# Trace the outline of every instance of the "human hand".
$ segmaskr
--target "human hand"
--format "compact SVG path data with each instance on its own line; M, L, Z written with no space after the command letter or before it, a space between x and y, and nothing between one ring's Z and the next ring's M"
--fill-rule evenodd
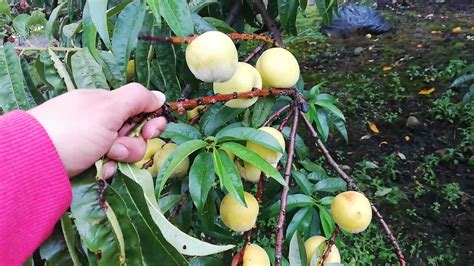
M101 157L106 154L109 159L125 162L136 162L142 158L146 149L146 139L158 136L166 127L166 119L162 117L152 119L145 124L142 130L142 136L134 138L119 136L118 131L129 117L145 112L151 112L160 108L165 102L165 95L156 91L150 91L138 83L132 83L112 91L89 89L81 89L66 93L50 100L28 111L44 127L56 148L69 176L74 176L85 170ZM104 177L110 177L116 170L116 164L112 161L103 166Z

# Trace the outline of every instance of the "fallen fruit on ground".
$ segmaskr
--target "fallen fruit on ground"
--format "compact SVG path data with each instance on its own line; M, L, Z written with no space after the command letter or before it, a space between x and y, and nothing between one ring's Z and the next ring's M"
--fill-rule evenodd
M237 232L244 232L250 230L255 224L259 210L259 205L257 201L253 195L247 192L244 192L244 196L247 207L242 205L229 193L224 197L220 205L220 215L223 222L227 227Z
M165 145L164 145L162 149L157 152L154 156L153 166L151 167L153 171L152 174L153 176L157 174L170 154L176 149L178 145L174 143L169 143ZM174 170L170 176L170 178L175 178L184 177L187 175L189 168L190 164L190 160L187 156L182 162L178 164L177 168Z
M298 62L291 52L282 48L272 48L265 51L259 58L256 64L256 68L259 72L262 78L264 88L289 88L294 86L298 81L300 74L300 70Z
M205 82L222 82L230 79L236 70L238 59L237 50L231 38L225 34L218 31L208 31L199 36L195 39L187 46L185 55L187 64L189 68L196 78Z
M265 250L259 246L255 244L249 244L245 249L244 255L243 258L243 266L270 266L270 261L268 256Z
M127 82L128 82L132 81L135 77L135 60L129 60L127 64Z
M326 240L327 240L325 237L321 236L313 236L306 240L304 244L306 253L307 255L307 259L308 265L311 265L311 259L315 254L319 254L320 258L323 255L327 245ZM340 255L338 248L334 245L333 245L330 252L323 265L325 266L331 263L339 263L341 262Z
M372 217L372 211L370 203L368 199L361 193L354 191L347 191L337 195L333 200L331 207L331 212L335 222L344 230L351 233L358 233L363 231L367 228L371 221Z
M224 82L215 82L213 85L213 89L214 93L219 94L243 93L251 91L253 89L262 89L262 80L258 71L252 66L246 63L240 62L237 64L237 68L232 78ZM231 100L226 102L225 105L232 108L247 108L254 104L258 99L258 97L255 97L251 99L237 99Z
M246 147L259 155L275 168L282 156L282 153L277 152L255 143L248 141ZM255 166L249 163L244 162L244 172L241 171L241 176L246 180L255 183L259 181L261 174L261 170ZM285 150L285 141L283 135L277 129L270 127L262 127L257 129L268 133L278 141L282 150Z
M161 139L157 138L155 138L147 140L146 147L146 151L143 157L140 161L139 161L134 164L140 168L142 168L144 164L148 162L153 156L157 152L167 143Z

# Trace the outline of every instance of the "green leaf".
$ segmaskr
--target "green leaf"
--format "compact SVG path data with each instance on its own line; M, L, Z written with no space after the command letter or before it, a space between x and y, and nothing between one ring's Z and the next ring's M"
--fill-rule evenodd
M159 204L160 210L164 213L166 213L168 211L178 203L182 197L181 195L175 194L170 194L159 199Z
M204 17L203 19L218 30L224 33L232 33L237 31L234 29L224 21L213 17Z
M254 105L252 109L252 116L251 123L252 127L256 127L257 128L261 126L269 116L275 101L269 98L262 98L264 99L259 99Z
M73 265L73 263L65 241L63 233L60 226L56 226L52 233L45 242L44 241L39 249L40 256L42 259L47 261L49 265Z
M113 210L120 225L119 226L123 234L123 238L127 240L124 243L125 263L129 265L144 265L144 258L143 258L141 245L137 230L132 220L128 214L127 207L123 199L113 187L109 186L105 194L107 203L110 205L110 210Z
M303 158L307 158L309 153L309 150L304 141L299 134L296 134L295 144L295 148L297 156L302 159ZM282 131L281 132L284 137L288 140L291 132L291 129L288 127L284 127Z
M179 144L176 149L171 152L161 167L157 177L156 192L157 197L160 195L163 188L168 179L173 172L184 159L194 152L202 148L207 146L207 142L200 140L192 140Z
M10 6L7 0L0 0L0 15L5 15L7 17L11 17L11 13Z
M175 143L179 144L192 140L201 139L202 137L201 133L194 127L184 123L168 123L168 124L165 131L159 136L162 138L167 138L171 139Z
M47 22L45 18L45 14L38 10L36 10L31 13L30 18L27 22L27 25L33 34L39 34L44 33L44 27L46 26Z
M238 157L246 162L255 166L265 173L269 177L271 177L283 186L287 186L285 181L278 170L277 170L265 160L256 153L248 149L244 146L240 144L232 142L225 142L220 145L220 147L225 149L234 154Z
M125 78L118 64L114 55L109 51L99 51L101 60L99 60L101 63L103 67L103 72L106 78L106 79L113 88L117 88L122 86L126 84Z
M55 69L56 69L58 74L63 80L66 86L67 90L68 91L72 91L76 89L70 77L69 73L66 69L62 62L52 49L49 48L48 51L50 57L54 64Z
M143 41L139 41L136 48L135 53L136 81L148 88L150 87L151 69L151 61L153 57L154 53L154 45L150 42ZM147 35L151 36L155 36L155 29L153 16L147 12L144 22L142 26L141 33ZM152 0L148 0L149 5L151 6L151 2L155 3L157 7L159 2Z
M193 26L191 15L188 4L186 0L160 0L159 2L160 12L162 16L167 23L171 29L176 35L178 37L186 37L192 35L194 31Z
M111 225L107 218L106 213L100 203L99 194L99 187L95 179L96 169L92 167L73 179L71 179L73 196L73 200L71 204L71 210L74 221L82 240L93 253L101 251L101 257L98 259L100 264L114 265L119 264L120 258L120 250L115 238Z
M292 237L290 242L289 253L289 261L290 265L308 265L306 252L303 240L299 234L298 231L295 231Z
M121 73L125 75L128 62L131 52L136 47L138 35L143 23L146 9L145 2L135 0L126 6L118 16L116 21L112 39L112 49Z
M63 80L55 68L54 63L49 53L45 52L41 52L35 63L36 68L41 78L48 86L53 92L53 96L56 96L66 92L66 86Z
M54 31L54 25L58 17L58 13L65 7L66 3L67 2L63 2L53 9L53 10L50 15L45 27L45 31L47 34L49 38L49 40L52 40Z
M106 14L107 8L107 0L93 1L95 0L89 0L88 3L89 10L92 21L98 32L100 36L107 48L111 49L111 45L108 28L107 27L107 12Z
M336 115L329 114L329 119L331 123L339 132L347 143L348 143L348 135L344 120L340 119L341 118L334 116Z
M161 23L161 17L159 3L160 5L160 0L147 0L147 2L149 6L152 11L152 12L157 24L160 25Z
M215 172L212 153L208 152L204 152L199 154L198 154L194 160L189 173L189 189L191 197L198 211L202 213L207 200L209 191L213 185L216 177Z
M26 14L20 14L13 19L13 26L17 34L21 37L22 37L26 38L29 33L28 22L30 20L30 16Z
M315 103L314 104L318 105L327 109L341 119L345 121L345 118L342 112L342 111L329 101L317 100L313 102Z
M296 208L311 206L315 204L315 200L311 197L303 194L291 194L293 195L289 195L288 194L286 211L288 212ZM280 209L281 201L279 200L275 202L261 212L261 218L265 219L273 216L279 213Z
M343 180L340 178L329 178L319 181L314 187L314 191L323 192L328 192L345 191L347 188L347 183Z
M213 156L214 168L217 175L219 177L221 188L223 187L242 205L246 207L247 206L245 200L242 181L240 176L235 166L228 156L225 151L221 150L214 149Z
M210 244L199 240L184 233L177 228L166 219L160 210L153 191L153 181L151 175L145 170L137 168L135 165L119 163L118 169L129 178L139 185L143 191L142 193L145 200L152 219L159 228L165 239L172 245L182 254L192 256L204 256L222 252L233 248L233 245L219 246Z
M145 265L157 265L161 264L166 265L187 265L187 261L185 259L171 244L167 242L163 235L151 216L144 193L140 185L130 179L120 172L118 172L114 177L112 185L117 192L122 198L126 205L128 213L137 231L139 238Z
M253 142L271 150L281 153L284 152L281 147L277 139L269 133L262 130L258 130L253 128L245 127L234 127L230 128L225 128L220 131L216 134L217 142L220 143L228 141L237 140L244 140Z
M177 62L179 59L179 55L178 55L180 47L169 43L159 43L154 45L154 49L156 60L151 61L151 65L152 69L151 74L153 74L150 78L152 84L156 84L155 87L165 93L167 99L176 99L181 96L181 85L178 77L177 68ZM161 29L157 29L154 36L165 37L171 37L171 31L166 27L162 25Z
M297 35L296 24L296 19L298 8L299 3L298 0L278 0L278 10L280 18L280 21L283 27L287 33L293 35Z
M299 0L299 5L303 11L305 11L307 7L307 0Z
M231 108L224 106L213 105L206 110L204 114L200 120L200 124L205 136L208 136L214 133L217 129L221 127L239 115L244 109Z
M45 101L44 97L36 87L36 86L31 76L32 71L30 66L25 58L21 58L20 62L24 78L25 78L25 83L30 93L36 104L37 106Z
M316 110L316 114L317 116L315 120L318 132L319 132L320 136L323 141L327 141L329 134L329 127L326 114L324 111L319 108Z
M453 87L457 87L464 83L472 81L474 81L474 73L470 74L466 74L459 77L455 79L453 83L449 86L452 88Z
M223 261L222 257L197 257L199 258L195 258L190 261L190 266L209 266L224 265L224 261Z
M4 48L0 48L0 106L5 113L15 109L23 109L25 110L31 108L27 96L22 69L21 68L20 61L12 44L10 43L5 43Z
M322 228L323 226L323 230L326 237L329 238L334 230L335 230L335 224L333 219L329 212L327 211L325 207L319 206L319 212Z
M100 88L104 89L108 88L107 82L101 66L97 63L91 53L86 49L81 49L72 56L71 64L73 76L76 83L79 88Z
M317 214L312 206L308 206L300 209L297 211L288 225L287 231L286 234L286 238L288 239L296 232L300 232L305 238L309 235L310 225L314 215L318 215Z
M307 179L306 175L301 172L297 171L292 171L291 174L294 179L300 188L306 195L311 196L313 193L313 184L309 182L308 177Z
M197 0L199 1L194 1L190 3L190 9L192 13L199 13L203 8L207 7L212 4L215 4L220 5L219 1L215 0Z
M89 7L89 1L87 1L84 7L83 12L82 24L83 32L82 37L84 46L88 48L90 52L94 57L98 56L97 45L97 30L92 20Z
M217 30L213 25L208 22L202 17L198 14L194 13L193 12L191 16L194 24L194 27L197 34L202 34L208 31L213 31Z
M60 221L64 238L65 238L65 242L70 256L74 265L76 266L81 265L76 250L75 251L76 245L76 233L72 222L70 213L66 211L62 216Z

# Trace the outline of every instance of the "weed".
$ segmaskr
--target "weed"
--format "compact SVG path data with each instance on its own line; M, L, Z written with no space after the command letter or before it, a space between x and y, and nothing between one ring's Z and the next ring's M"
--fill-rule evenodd
M451 204L452 206L456 206L457 201L462 197L463 193L461 190L459 183L455 182L456 183L452 183L444 185L442 189L443 198Z

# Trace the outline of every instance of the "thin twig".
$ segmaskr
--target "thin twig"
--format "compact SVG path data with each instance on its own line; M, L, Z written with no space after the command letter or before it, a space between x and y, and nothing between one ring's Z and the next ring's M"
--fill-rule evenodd
M318 134L314 128L306 117L304 113L300 112L300 116L301 116L307 128L310 132L312 136L316 139L316 143L323 153L328 162L336 171L339 175L348 185L349 189L361 192L355 183L355 181L346 173L339 166L332 157L327 149L323 143L320 139ZM375 214L379 221L382 225L386 234L393 246L397 255L399 262L402 266L406 265L405 259L400 247L394 235L385 221L382 215L373 203L371 203L372 210Z
M262 126L263 127L267 126L276 119L285 111L290 108L291 104L287 104L282 107L274 113L266 120Z
M288 193L289 189L289 185L284 187L281 196L281 203L279 216L277 226L276 228L277 232L275 252L275 266L281 266L282 254L282 247L284 235L283 232L283 228L285 220L287 200ZM286 164L284 177L287 184L289 184L290 175L295 148L295 141L299 115L298 114L298 109L296 105L292 105L292 117L293 121L290 134L288 152L288 156Z
M247 63L260 53L262 51L263 51L267 43L263 41L262 41L259 46L258 46L245 58L244 62Z
M339 232L339 227L340 226L336 225L335 229L331 235L327 243L327 245L323 254L320 260L321 261L316 264L319 265L324 265L325 260L326 260L330 253L333 245L335 244L335 239L337 235Z
M24 47L20 46L15 46L14 49L22 52L29 51L46 51L49 49L60 52L79 51L83 49L84 48L65 47L44 47L28 46ZM0 49L6 48L4 46L0 46Z
M172 220L174 219L181 209L182 207L187 201L189 197L189 193L187 190L181 197L179 202L178 203L178 204L173 210L170 214L168 218L167 219L171 221Z

